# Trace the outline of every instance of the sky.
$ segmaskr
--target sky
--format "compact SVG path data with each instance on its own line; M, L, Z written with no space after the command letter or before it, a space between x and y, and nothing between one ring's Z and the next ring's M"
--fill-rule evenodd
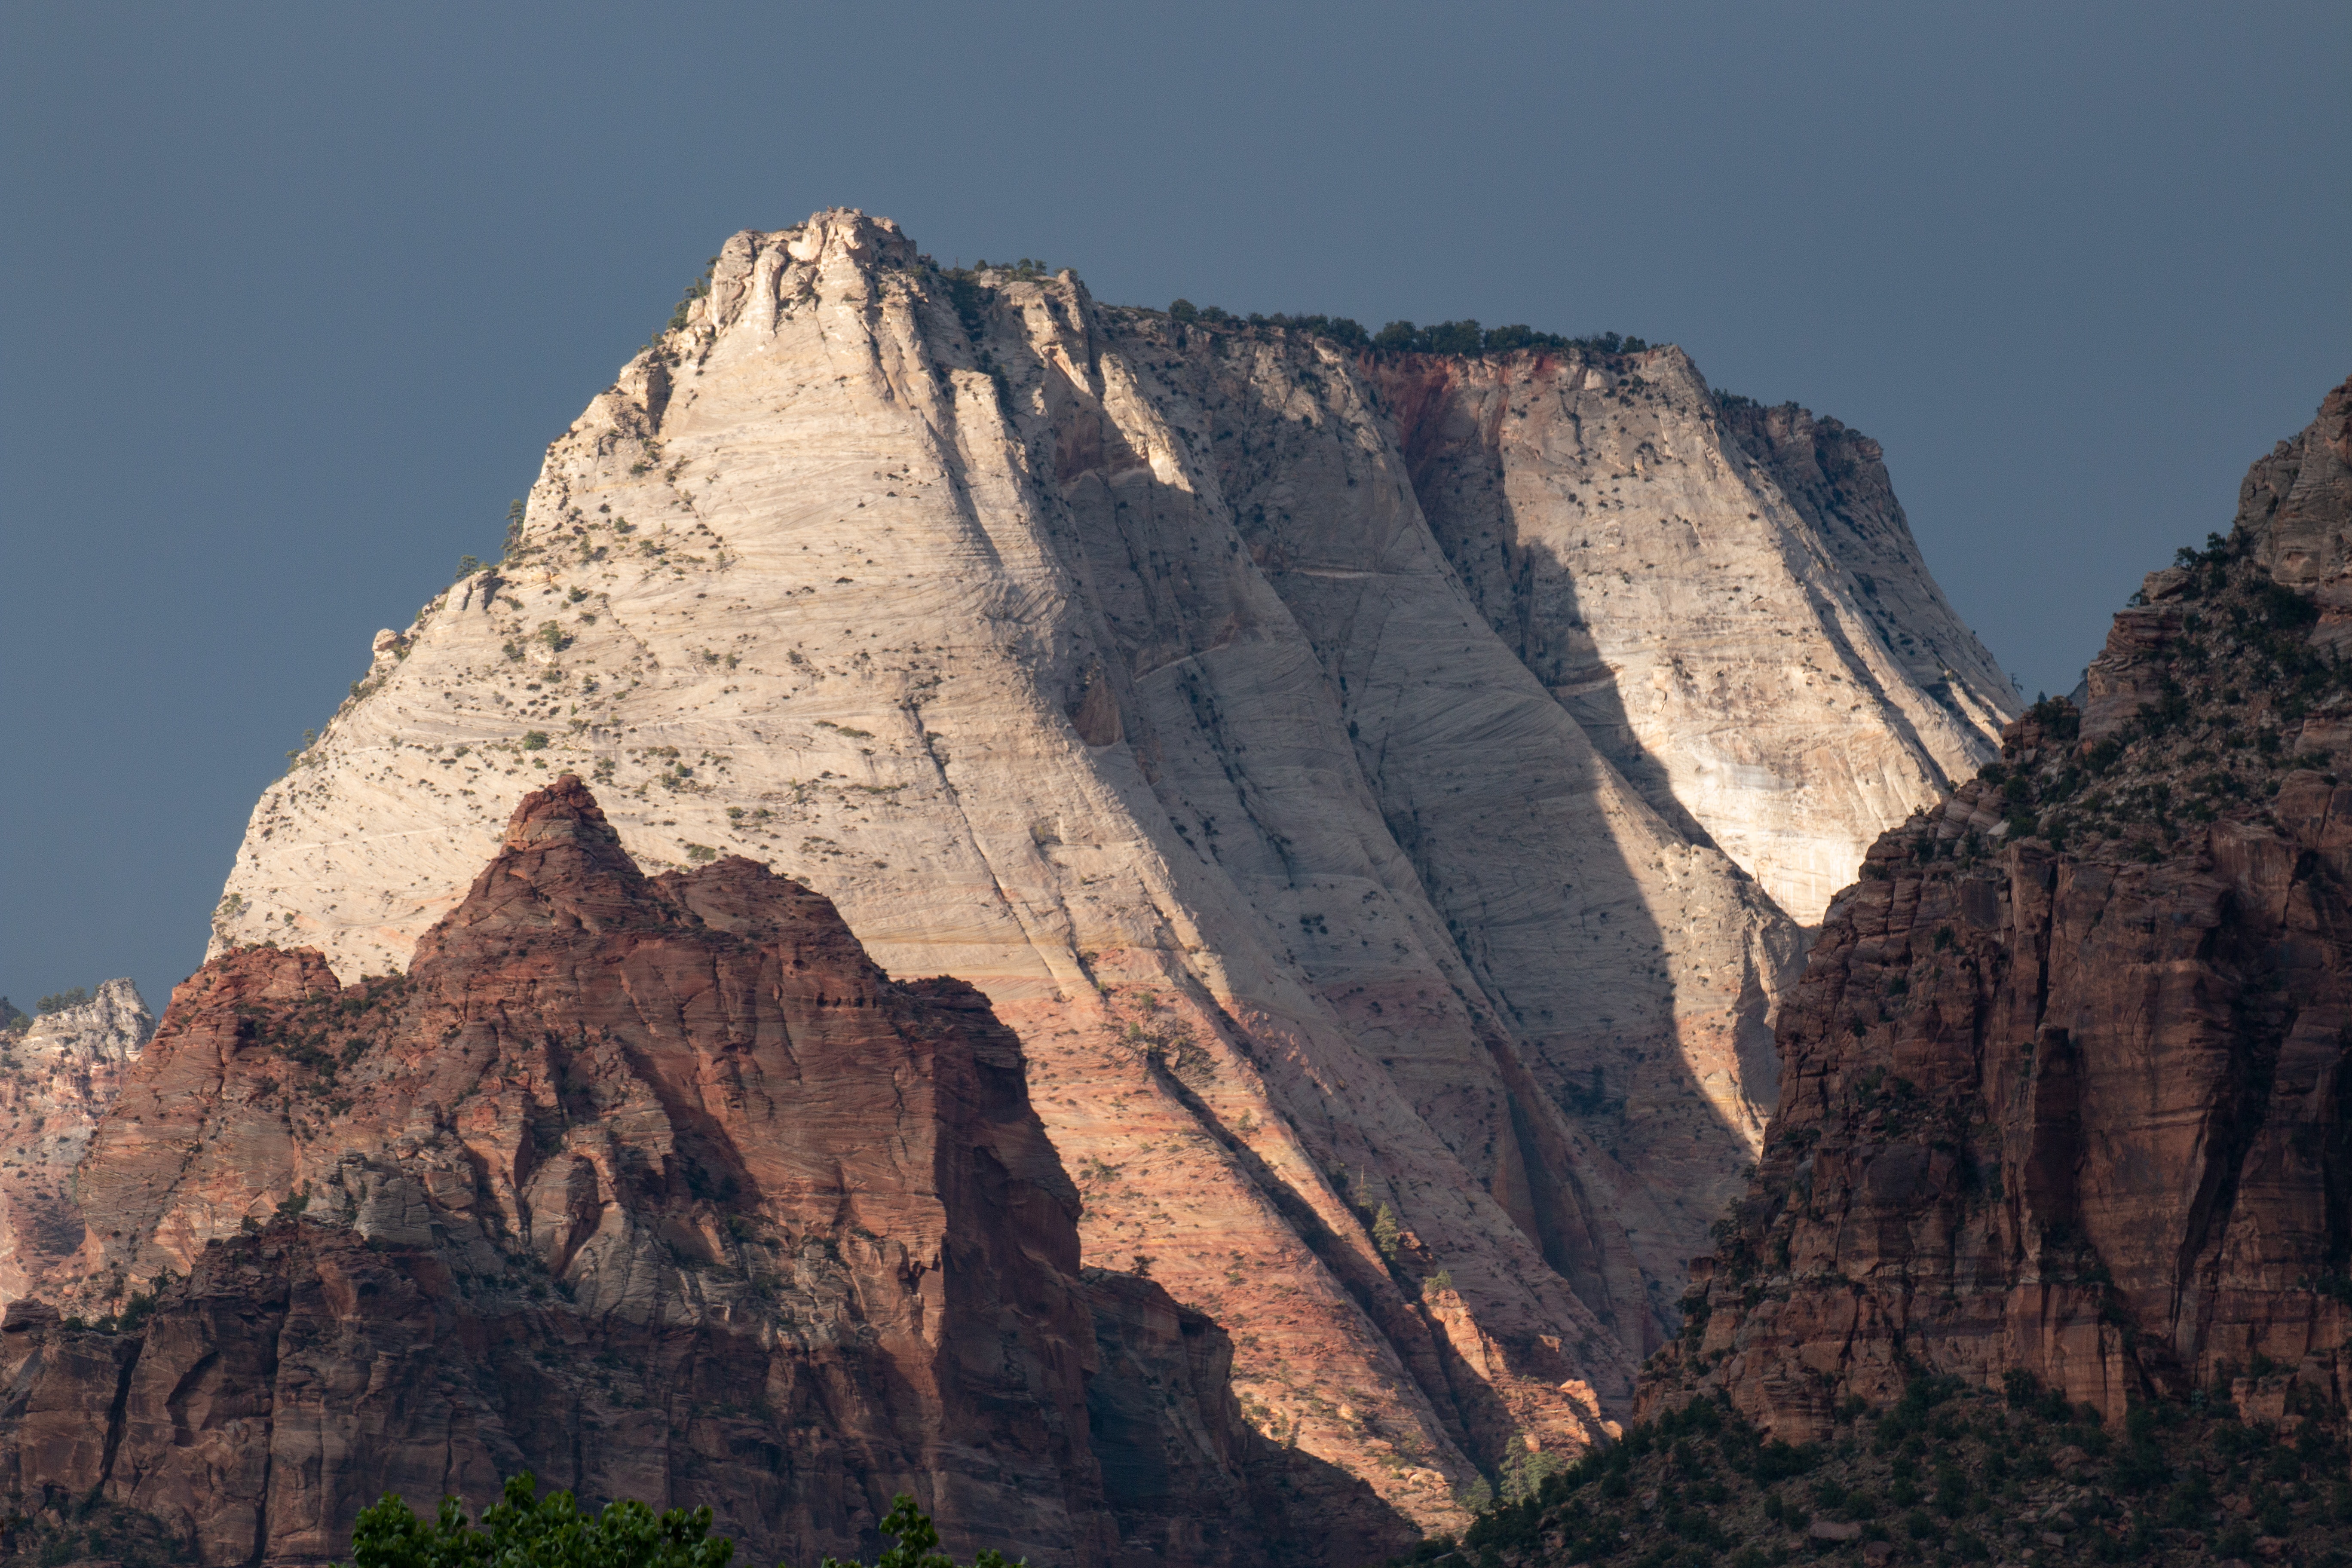
M2139 576L2231 519L2240 476L2352 369L2352 7L2329 4L1623 5L710 5L0 4L0 991L28 1010L41 994L128 973L156 1007L201 961L209 918L257 795L365 669L375 629L404 626L468 552L490 557L548 443L653 332L727 235L842 204L892 216L940 261L1031 257L1075 268L1103 300L1427 321L1461 318L1680 342L1717 387L1832 416L1878 438L1926 558L1958 610L2029 694L2070 689Z

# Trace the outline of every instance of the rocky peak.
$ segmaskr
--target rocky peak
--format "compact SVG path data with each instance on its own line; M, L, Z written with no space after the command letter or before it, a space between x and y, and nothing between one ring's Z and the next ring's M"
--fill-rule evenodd
M2277 581L2307 590L2336 590L2352 572L2352 537L2347 537L2346 520L2352 517L2352 380L2329 391L2313 424L2291 440L2279 442L2272 454L2253 464L2242 485L2234 529L2249 541L2255 558ZM2321 601L2338 614L2352 609L2352 595L2325 592Z
M100 984L87 1002L49 1011L32 1019L21 1037L10 1043L9 1051L22 1066L56 1069L119 1066L135 1058L155 1028L154 1020L132 981L119 977Z
M1868 844L1990 746L1966 648L1858 457L1794 499L1735 432L1680 352L1370 356L1312 331L1104 306L1071 273L935 268L885 221L840 211L729 239L702 295L553 444L509 557L427 605L390 660L258 805L225 901L218 952L263 936L313 944L345 978L402 967L415 984L481 921L478 946L545 966L677 903L724 935L781 906L781 872L831 901L887 975L960 974L1017 1037L1047 1130L1082 1191L1085 1258L1151 1277L1237 1331L1234 1382L1259 1431L1346 1466L1430 1528L1458 1526L1464 1488L1584 1447L1625 1404L1639 1355L1674 1330L1680 1270L1757 1149L1774 1075L1768 1020L1808 917ZM652 877L478 875L518 798L569 770L592 782L619 843ZM1824 530L1865 525L1917 591L1871 595ZM1958 683L1930 691L1905 637L1947 649Z
M479 941L493 930L612 931L658 922L677 915L658 900L580 778L566 773L519 803L508 823L499 851L475 880L467 899L443 929ZM419 945L417 963L426 962L438 952Z
M2336 389L2315 426L2256 466L2238 529L2153 577L2091 669L2089 714L2052 700L2009 726L1997 763L1873 847L1861 881L1837 897L1780 1027L1781 1095L1757 1177L1695 1275L1683 1338L1653 1363L1644 1395L1653 1406L1708 1387L1785 1436L1821 1435L1846 1396L1884 1404L1923 1371L1991 1387L2020 1370L2116 1421L2133 1402L2207 1392L2266 1422L2284 1409L2345 1415L2351 1383L2352 1151L2342 1135L2352 1096L2352 668L2336 658L2326 553L2352 523L2352 489L2340 482L2345 388Z
M516 1469L595 1498L709 1506L749 1554L772 1560L872 1553L892 1494L915 1491L961 1556L985 1543L1046 1563L1341 1562L1396 1550L1412 1531L1357 1481L1252 1432L1223 1382L1232 1347L1221 1329L1145 1279L1088 1279L1079 1266L1076 1194L1031 1104L1019 1046L971 988L946 979L898 986L879 973L824 899L740 858L649 880L626 865L593 798L568 775L523 797L491 867L422 942L412 972L341 987L315 951L243 948L215 957L184 984L90 1143L79 1177L91 1243L0 1326L0 1368L19 1394L0 1415L0 1486L32 1507L96 1495L158 1517L210 1563L319 1562L344 1550L357 1510L389 1489L428 1509L447 1490L478 1506Z

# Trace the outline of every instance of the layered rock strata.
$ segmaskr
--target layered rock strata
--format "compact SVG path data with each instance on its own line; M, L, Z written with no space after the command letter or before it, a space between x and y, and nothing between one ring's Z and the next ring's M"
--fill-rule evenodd
M1367 367L1390 408L1423 513L1493 629L1663 816L1722 848L1800 922L1814 923L1878 835L1991 757L1990 739L2017 707L2008 681L1927 574L1874 441L1790 405L1770 409L1714 394L1681 352L1664 349L1611 364L1559 362L1542 354L1479 361L1405 355Z
M582 1495L711 1508L754 1561L871 1553L893 1492L913 1490L962 1551L991 1543L1039 1563L1265 1563L1271 1541L1312 1562L1387 1552L1412 1534L1360 1483L1267 1443L1245 1424L1223 1378L1231 1349L1221 1331L1144 1279L1081 1276L1075 1191L1027 1099L1018 1041L960 981L889 982L821 896L740 858L647 879L582 786L569 776L526 798L465 901L425 935L408 974L341 988L314 950L238 948L185 981L84 1158L80 1194L96 1226L48 1300L14 1303L0 1333L0 1487L38 1502L101 1493L189 1536L206 1563L320 1562L344 1550L357 1510L389 1489L429 1508L446 1493L480 1505L520 1468Z
M1628 358L1567 350L1475 365L1382 366L1297 331L1194 326L1096 303L1073 275L940 272L888 222L836 211L726 245L703 298L553 445L510 555L377 639L374 663L320 742L258 805L215 925L220 941L311 942L346 976L394 970L455 898L518 793L561 766L592 773L634 854L658 865L746 855L821 888L889 972L965 975L1021 1036L1041 1114L1084 1194L1087 1258L1151 1276L1236 1331L1235 1388L1262 1431L1348 1466L1431 1525L1459 1518L1453 1497L1508 1454L1578 1448L1630 1394L1633 1365L1674 1326L1682 1266L1754 1152L1774 1075L1766 1015L1796 948L1803 877L1923 800L1969 753L1968 716L2005 710L1956 626L1874 622L1853 551L1811 537L1834 511L1871 533L1891 595L1933 596L1864 448L1742 434L1676 350ZM1467 511L1439 531L1407 455L1461 421L1503 418L1497 376L1547 405L1540 448L1505 443L1502 507L1528 510L1515 558L1542 588L1507 603ZM1583 726L1607 665L1664 637L1692 595L1566 591L1579 574L1631 576L1643 538L1698 528L1706 546L1649 555L1646 571L1722 574L1703 688L1637 702L1598 748ZM1790 731L1727 736L1809 685L1842 715L1838 758L1809 753ZM1790 849L1785 816L1725 804L1796 790L1843 823ZM1624 536L1617 554L1568 555L1569 489ZM1906 633L1942 651L1943 701L1895 649ZM1633 784L1612 759L1645 747L1659 762ZM1800 498L1775 475L1825 475Z
M1784 1436L1822 1432L1843 1396L1884 1400L1923 1368L1990 1383L2020 1367L2115 1418L2137 1396L2218 1389L2272 1422L2314 1400L2341 1415L2352 1401L2352 669L2337 655L2352 632L2352 382L2329 394L2314 426L2252 468L2231 533L2152 576L2090 670L2088 711L2053 700L2009 729L2000 763L1871 849L1864 880L1839 897L1782 1021L1782 1093L1759 1175L1700 1270L1685 1337L1654 1368L1651 1398L1710 1385Z
M43 1014L18 1029L0 1033L0 1305L37 1290L52 1267L77 1255L85 1238L84 1220L74 1194L74 1173L93 1131L155 1027L154 1021L132 982L126 978L105 982L87 1003Z

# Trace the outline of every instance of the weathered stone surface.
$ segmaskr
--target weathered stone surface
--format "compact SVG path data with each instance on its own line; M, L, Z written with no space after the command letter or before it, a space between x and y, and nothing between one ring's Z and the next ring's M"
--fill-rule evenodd
M1428 1525L1459 1524L1454 1494L1507 1454L1578 1448L1629 1397L1637 1357L1673 1330L1680 1268L1754 1154L1775 1072L1766 1015L1796 952L1797 928L1727 846L1780 832L1755 799L1798 777L1823 810L1862 814L1757 870L1832 858L1926 798L1957 744L1865 606L1860 555L1807 534L1847 516L1916 568L1872 455L1816 435L1737 436L1679 354L1517 356L1506 371L1553 389L1556 432L1607 387L1660 432L1578 453L1507 449L1510 486L1539 489L1645 465L1616 521L1664 531L1674 511L1754 529L1673 565L1753 574L1764 591L1708 611L1727 695L1677 700L1697 750L1685 756L1670 724L1638 731L1668 780L1716 779L1689 801L1624 776L1522 654L1587 634L1618 650L1654 642L1684 597L1558 594L1557 571L1610 574L1631 560L1569 558L1561 513L1526 549L1556 564L1511 638L1466 525L1435 532L1400 432L1432 428L1370 365L1319 338L1099 306L1073 276L940 273L888 222L842 210L727 243L704 299L551 447L515 550L374 647L368 677L314 750L258 805L215 926L220 940L309 942L347 977L394 968L461 890L516 795L555 767L592 773L634 855L673 867L737 852L823 889L890 973L961 974L1021 1036L1041 1114L1085 1194L1085 1256L1117 1269L1148 1255L1155 1279L1236 1333L1235 1386L1261 1430L1350 1468ZM1832 776L1790 740L1727 772L1707 761L1757 702L1851 669L1877 683L1837 710L1861 773ZM1915 628L1974 685L1976 666L1940 621ZM1805 656L1764 658L1801 608ZM1445 426L1485 384L1465 368ZM1382 1209L1415 1246L1383 1250Z
M1758 1178L1695 1279L1685 1336L1654 1365L1644 1395L1653 1405L1695 1384L1723 1387L1739 1407L1790 1436L1821 1431L1840 1397L1887 1398L1918 1367L1990 1383L2020 1367L2115 1417L2135 1394L2219 1388L2253 1414L2300 1389L2341 1412L2352 1392L2352 792L2336 774L2352 771L2352 670L2330 658L2352 521L2352 383L2329 394L2315 425L2256 467L2231 538L2151 578L2091 669L2089 715L2053 701L2010 727L1999 765L1873 847L1864 881L1839 896L1781 1023L1782 1093Z
M2008 681L1928 576L1874 441L1792 405L1767 408L1712 393L1687 355L1671 347L1622 359L1531 353L1494 361L1406 356L1374 363L1424 514L1492 627L1663 816L1725 850L1798 921L1813 924L1877 836L1992 756L1991 738L2017 705Z
M1412 1535L1360 1482L1274 1447L1244 1422L1222 1380L1230 1342L1150 1281L1080 1279L1076 1193L1028 1100L1018 1041L961 981L894 984L870 963L826 900L741 858L647 879L575 777L526 796L466 900L424 936L407 976L342 988L315 951L236 948L187 980L91 1143L79 1175L91 1232L52 1300L14 1305L0 1335L0 1487L42 1500L102 1491L193 1536L207 1563L320 1561L344 1550L355 1511L388 1488L428 1507L447 1492L479 1505L520 1468L584 1496L710 1507L752 1561L872 1552L892 1493L914 1490L962 1551L994 1543L1042 1563L1152 1563L1173 1542L1196 1563L1262 1563L1268 1534L1318 1527L1329 1543L1380 1555ZM1100 1418L1118 1462L1108 1486L1088 1430ZM1318 1512L1285 1527L1289 1489L1313 1497Z
M94 1128L154 1028L154 1021L130 979L109 980L86 1004L42 1015L17 1031L0 1032L0 1304L24 1298L37 1288L49 1268L77 1253L84 1239L83 1221L73 1193L73 1173Z

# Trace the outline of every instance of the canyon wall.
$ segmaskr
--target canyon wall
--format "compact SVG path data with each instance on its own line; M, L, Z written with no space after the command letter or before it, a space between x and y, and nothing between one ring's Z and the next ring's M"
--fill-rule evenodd
M521 1468L583 1497L710 1508L751 1561L874 1553L893 1492L912 1490L961 1552L992 1544L1041 1564L1344 1563L1396 1550L1416 1533L1360 1482L1259 1436L1228 1389L1225 1335L1147 1279L1081 1271L1076 1193L1027 1098L1019 1042L961 982L887 980L824 899L741 858L647 879L575 777L527 796L464 902L424 935L407 974L341 987L317 952L252 946L216 957L185 983L89 1144L79 1182L93 1226L76 1259L0 1321L0 1485L30 1510L98 1495L158 1517L210 1563L320 1562L345 1550L357 1510L389 1489L426 1510L452 1494L478 1508Z
M1424 516L1493 629L1663 816L1731 856L1797 921L1812 925L1878 835L1991 756L1988 740L2016 708L2008 681L1927 574L1874 442L1790 405L1769 409L1712 394L1688 357L1669 348L1630 357L1622 366L1562 365L1534 355L1486 360L1392 357L1369 368L1390 407Z
M1644 1394L1651 1406L1709 1387L1786 1436L1819 1434L1844 1396L1886 1400L1919 1370L1992 1384L2022 1368L2116 1420L2131 1399L2212 1391L2259 1419L2352 1405L2352 382L2329 393L2314 425L2252 468L2231 532L2151 576L2089 670L2087 708L2049 701L2010 727L1999 763L1872 847L1862 881L1839 896L1780 1023L1781 1094L1759 1174L1698 1268L1684 1336L1654 1362Z
M114 1100L156 1025L131 981L118 978L100 984L89 1001L25 1020L21 1029L0 1031L0 1302L20 1299L38 1289L52 1268L75 1257L84 1241L85 1223L74 1192L75 1171L99 1120Z
M1150 1278L1234 1332L1234 1388L1262 1433L1348 1468L1425 1525L1459 1521L1456 1494L1513 1456L1579 1448L1631 1397L1633 1366L1675 1330L1684 1266L1755 1155L1776 1081L1768 1014L1839 864L1983 757L2014 700L1920 567L1873 447L1836 426L1716 399L1681 352L1535 351L1490 361L1365 356L1297 330L1185 323L1095 302L1074 275L938 270L889 222L843 210L727 242L704 295L553 444L508 556L381 636L352 699L256 810L215 921L216 950L266 940L314 946L346 981L408 967L420 934L456 903L519 795L563 768L590 776L633 856L659 867L746 856L821 889L889 973L961 975L1020 1037L1039 1114L1082 1194L1085 1258Z

